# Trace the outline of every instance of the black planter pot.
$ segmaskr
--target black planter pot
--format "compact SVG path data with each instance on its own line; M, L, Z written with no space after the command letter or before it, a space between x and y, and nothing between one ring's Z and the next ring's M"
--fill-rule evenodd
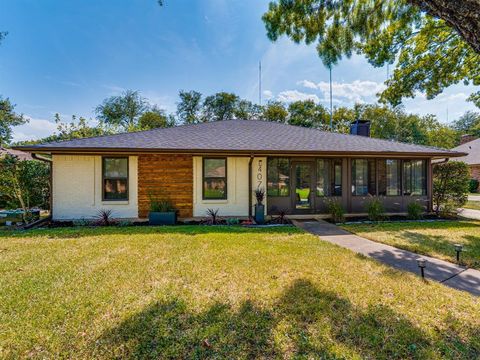
M262 204L256 204L255 207L255 222L258 224L262 224L265 222L264 205Z
M150 212L149 215L149 224L152 225L175 225L177 221L177 213L175 212Z

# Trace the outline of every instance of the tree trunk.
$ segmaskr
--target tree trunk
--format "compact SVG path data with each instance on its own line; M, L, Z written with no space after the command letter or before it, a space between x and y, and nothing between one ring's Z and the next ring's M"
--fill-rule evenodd
M475 52L480 53L480 0L406 0L410 3L419 7L424 11L433 17L442 19L448 24L457 30L459 34L467 43L471 45Z

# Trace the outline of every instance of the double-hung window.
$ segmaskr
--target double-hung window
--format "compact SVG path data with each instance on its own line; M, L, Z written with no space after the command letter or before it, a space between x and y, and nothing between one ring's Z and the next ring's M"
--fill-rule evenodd
M221 200L227 199L227 158L203 158L203 200Z
M102 174L103 196L103 200L108 201L117 201L128 200L128 157L102 157Z

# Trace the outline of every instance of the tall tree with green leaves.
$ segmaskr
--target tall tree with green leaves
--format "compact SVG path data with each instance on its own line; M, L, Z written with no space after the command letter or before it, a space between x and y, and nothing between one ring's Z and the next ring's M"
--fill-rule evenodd
M233 119L235 116L235 112L238 106L240 99L238 96L232 93L220 92L210 96L207 96L203 102L203 109L202 120L203 122L214 121L220 121Z
M392 77L386 81L387 88L380 94L380 100L395 105L400 104L403 98L414 97L417 92L422 92L430 99L441 93L445 87L460 82L480 85L480 0L455 1L451 0L338 0L334 1L318 0L279 0L270 2L269 9L263 16L269 38L274 41L284 34L297 43L304 42L308 44L316 43L319 56L326 67L333 67L344 56L350 57L354 53L363 54L373 66L378 67L393 63L395 67ZM473 94L470 99L480 106L480 91Z
M277 122L282 123L286 123L288 119L289 114L287 109L283 103L279 101L275 101L271 100L263 107L262 118L263 120Z
M21 115L15 113L14 109L15 105L12 104L8 98L3 99L0 95L0 146L8 145L12 139L12 127L24 124L29 121Z
M147 130L156 128L160 128L171 127L175 126L175 118L166 114L165 110L161 109L156 106L154 106L145 112L140 116L138 124L139 128L143 130Z
M104 100L102 104L96 107L95 112L99 120L110 126L123 128L126 132L137 128L139 119L149 108L147 100L140 95L138 91L127 90L118 96L112 96Z
M177 115L180 121L184 124L193 124L197 123L201 121L202 97L202 93L195 91L185 91L181 90L179 93L180 100L177 104Z
M468 134L478 136L480 136L480 113L472 111L466 111L458 120L454 121L453 126L455 129L463 134Z
M316 103L312 100L305 100L303 101L296 101L289 104L288 109L289 114L288 123L292 125L317 128L327 130L328 112L322 105Z
M262 106L255 104L248 100L240 99L237 103L234 112L234 118L238 119L249 120L256 120L260 118L262 113Z

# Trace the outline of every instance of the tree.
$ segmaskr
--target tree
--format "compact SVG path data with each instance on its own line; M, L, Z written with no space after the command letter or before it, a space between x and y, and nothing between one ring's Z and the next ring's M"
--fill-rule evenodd
M263 111L261 116L264 120L283 123L286 123L288 118L289 114L285 106L282 102L278 101L270 101L263 107Z
M366 119L371 121L371 137L422 145L446 148L450 148L455 146L458 140L458 135L456 131L448 126L440 123L434 115L419 116L419 115L406 113L402 107L393 108L385 106L366 104L356 104L350 113L348 109L342 110L346 118L353 116L354 119ZM334 114L334 119L338 118L335 109ZM345 129L348 126L344 124Z
M470 178L470 172L467 164L463 162L452 161L447 163L435 164L433 167L433 200L435 208L435 212L438 214L442 211L448 212L453 211L457 208L463 206L466 202L468 198L468 194Z
M52 135L38 140L34 140L18 142L17 145L33 144L62 141L76 139L99 136L113 134L114 132L111 128L107 127L101 122L95 126L90 126L85 118L80 117L77 122L77 117L73 114L71 122L62 122L58 112L55 116L55 122L57 125L57 131Z
M21 208L25 215L29 208L37 206L47 210L50 191L49 186L50 169L47 163L34 160L19 160L18 157L9 154L0 160L0 171L2 175L0 178L0 192L5 199L9 208Z
M235 114L239 100L240 100L238 96L232 93L220 92L213 95L206 97L203 103L203 109L202 120L203 122L214 121L220 121L233 119Z
M236 119L251 120L255 120L260 118L263 110L260 105L254 104L250 101L242 99L238 101L234 110L234 116Z
M165 110L159 108L155 106L141 115L138 122L140 129L145 130L157 128L162 128L175 126L175 119L166 115Z
M12 127L20 125L25 124L28 120L21 115L16 114L14 111L15 104L13 106L8 98L4 99L0 95L0 147L11 142L12 138Z
M370 1L340 0L336 1L314 0L279 0L270 3L269 9L263 16L269 38L274 41L282 35L286 35L298 43L303 41L308 44L317 42L317 51L325 66L332 67L344 56L350 57L354 52L363 54L373 66L379 67L388 64L395 64L394 76L386 82L387 88L381 93L380 100L397 106L404 97L413 97L418 91L426 93L428 99L440 94L445 87L462 81L480 86L480 2L476 0L453 1L443 0L394 0ZM480 92L472 94L470 99L480 105Z
M201 121L201 114L200 114L202 106L202 94L198 92L194 91L183 91L183 90L179 92L180 101L177 105L177 115L180 121L184 124L192 124L197 123Z
M452 124L455 129L463 134L468 134L473 135L480 136L480 113L472 111L467 111L458 119Z
M327 120L329 116L327 110L321 105L317 104L312 100L305 100L303 101L296 101L289 104L288 108L289 114L288 123L292 125L317 128L327 130L328 128L327 124Z
M138 121L142 114L146 112L149 108L147 100L140 95L138 91L126 90L121 96L113 96L105 99L101 105L97 106L95 112L100 120L106 124L115 127L119 126L126 131L134 129L138 126Z

